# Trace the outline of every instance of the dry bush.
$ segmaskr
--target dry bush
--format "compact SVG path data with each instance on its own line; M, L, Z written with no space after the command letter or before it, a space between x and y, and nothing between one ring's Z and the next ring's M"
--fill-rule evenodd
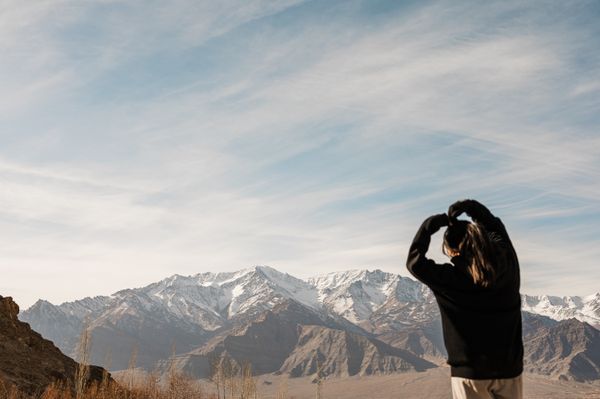
M91 339L87 323L87 321L84 325L77 350L77 361L78 363L75 376L75 395L76 399L83 399L83 396L89 375L90 367L90 361Z
M250 363L244 363L241 370L240 381L240 399L257 399L257 392L256 381L254 377L253 378L252 368Z
M167 397L165 398L172 399L203 398L203 391L201 385L183 374L177 373L170 373L167 384L167 391L166 389Z
M258 395L256 381L252 371L252 367L249 362L245 362L240 365L226 354L211 359L210 364L211 368L209 380L214 384L216 392L216 399L257 399Z
M109 379L82 386L78 391L65 384L57 383L49 385L41 395L31 397L18 392L14 386L5 386L0 381L0 399L217 399L217 395L213 393L208 393L201 383L181 373L171 371L161 385L160 376L156 373L151 373L137 379L131 388L126 388ZM227 388L225 392L227 399L258 399L256 384L250 365L244 365L235 373L230 374L225 381ZM287 395L277 395L282 399Z

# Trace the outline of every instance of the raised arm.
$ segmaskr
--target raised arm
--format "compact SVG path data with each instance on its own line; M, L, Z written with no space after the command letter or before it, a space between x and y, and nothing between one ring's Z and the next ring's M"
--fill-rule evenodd
M481 224L489 233L495 233L499 235L508 242L510 242L508 234L504 225L500 219L492 214L487 207L475 200L471 199L467 199L465 200L457 201L449 207L448 213L449 219L455 219L463 213L465 213L476 223Z
M516 252L505 227L502 221L491 213L484 205L473 199L465 199L467 200L458 201L451 205L448 212L450 220L455 219L464 212L476 223L481 224L490 234L491 232L494 240L509 250L513 260L512 262L518 269L519 265L518 258Z
M429 248L431 236L441 228L448 225L449 220L447 214L438 214L427 218L422 224L416 234L410 247L407 262L407 268L412 275L417 279L434 290L442 290L444 286L452 285L456 283L457 275L455 268L449 264L438 264L425 256Z

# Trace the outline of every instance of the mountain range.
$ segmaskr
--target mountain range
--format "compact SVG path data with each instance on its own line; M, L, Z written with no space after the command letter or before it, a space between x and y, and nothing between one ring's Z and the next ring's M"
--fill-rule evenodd
M175 275L145 287L120 291L110 296L101 296L55 305L41 299L19 316L66 353L73 356L82 330L87 329L92 337L92 362L114 370L128 368L132 352L137 353L137 365L147 370L177 368L197 377L208 377L213 359L229 357L239 364L250 361L256 373L281 373L297 376L313 375L317 369L326 375L349 376L424 370L444 364L446 356L437 306L429 289L413 279L381 271L355 270L331 273L303 280L266 266L257 266L235 272L219 273L202 273L191 276ZM600 339L597 329L600 325L600 293L582 297L523 296L524 334L527 370L564 379L591 380L600 378ZM551 362L553 367L543 367L544 362Z

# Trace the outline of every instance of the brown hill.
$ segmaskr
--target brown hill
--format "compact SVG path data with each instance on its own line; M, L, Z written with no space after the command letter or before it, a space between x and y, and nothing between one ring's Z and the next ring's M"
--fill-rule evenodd
M50 384L56 381L61 381L73 387L78 363L65 355L50 341L45 339L39 334L31 329L29 325L18 320L19 306L9 297L0 297L0 379L4 384L16 386L20 391L30 394L40 393ZM103 377L104 369L91 365L88 379L100 381Z

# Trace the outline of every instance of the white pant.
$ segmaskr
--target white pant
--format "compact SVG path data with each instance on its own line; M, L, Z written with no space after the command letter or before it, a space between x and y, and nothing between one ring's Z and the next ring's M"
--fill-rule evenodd
M493 379L477 380L458 377L451 377L451 383L453 399L523 399L522 379L521 375L517 377L506 379Z

